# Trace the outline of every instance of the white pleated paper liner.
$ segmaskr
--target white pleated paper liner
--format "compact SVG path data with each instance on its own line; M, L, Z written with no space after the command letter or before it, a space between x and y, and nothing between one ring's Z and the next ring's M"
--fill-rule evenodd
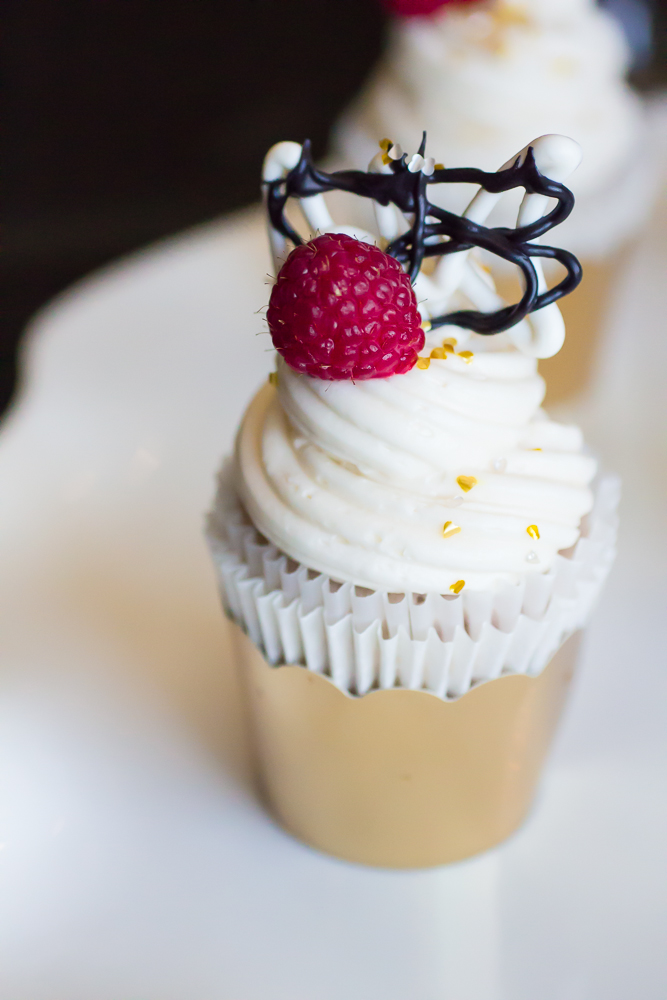
M614 559L620 486L617 477L604 478L598 484L594 508L582 530L582 536L569 554L559 556L547 574L527 574L519 584L505 584L488 591L464 591L458 596L395 594L369 590L333 580L291 560L256 533L230 484L228 469L222 469L215 506L207 521L207 535L217 570L225 612L242 627L272 665L297 664L326 675L342 690L360 696L374 688L425 689L447 700L461 696L474 685L507 673L539 674L565 640L587 622Z

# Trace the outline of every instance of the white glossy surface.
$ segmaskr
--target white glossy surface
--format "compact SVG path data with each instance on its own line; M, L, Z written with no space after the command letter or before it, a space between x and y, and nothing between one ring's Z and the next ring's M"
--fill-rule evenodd
M255 310L269 297L261 279L269 264L262 224L253 212L163 245L95 277L50 307L35 324L29 355L27 389L0 437L0 577L2 809L0 987L1 1000L341 1000L629 1000L662 1000L667 993L664 952L667 759L664 488L667 483L663 381L666 363L665 214L655 224L620 295L607 352L605 378L583 416L588 439L626 479L620 557L588 639L586 656L538 805L528 825L500 850L451 868L412 874L366 870L317 855L278 830L251 797L222 620L200 528L216 467L243 407L272 364Z

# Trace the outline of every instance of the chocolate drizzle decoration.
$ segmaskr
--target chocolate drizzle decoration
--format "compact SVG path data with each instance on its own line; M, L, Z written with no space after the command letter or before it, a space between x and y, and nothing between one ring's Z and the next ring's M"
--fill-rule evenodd
M273 228L298 246L305 242L290 224L285 215L285 207L290 198L300 199L336 190L371 199L386 207L391 203L413 220L407 231L396 238L384 249L405 266L414 283L425 258L450 254L479 247L519 267L524 279L525 289L519 302L489 313L472 310L459 310L430 320L432 327L452 324L486 335L496 334L512 327L531 313L555 302L575 289L583 276L581 266L575 255L564 249L532 242L565 220L573 209L574 196L566 186L543 175L537 168L531 146L522 163L519 157L509 168L494 173L474 168L436 168L431 175L408 170L407 153L391 163L391 174L346 170L327 173L313 164L310 141L306 140L298 163L285 177L265 183L269 218ZM436 206L428 198L429 185L461 183L474 184L494 194L522 187L527 193L544 195L558 202L552 210L532 224L513 228L484 226ZM532 257L555 259L567 270L566 276L552 288L540 293ZM425 132L418 153L424 155L426 140Z

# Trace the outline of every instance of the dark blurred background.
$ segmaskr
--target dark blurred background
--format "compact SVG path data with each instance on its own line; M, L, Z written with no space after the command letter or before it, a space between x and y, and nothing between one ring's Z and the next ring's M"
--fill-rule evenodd
M257 199L260 165L267 147L279 139L312 137L316 156L325 152L327 133L334 119L356 91L381 50L384 22L376 0L76 0L3 0L4 113L2 131L5 196L3 252L0 261L0 412L8 405L15 387L15 348L27 319L40 305L77 278L117 256L156 239ZM667 78L667 0L606 0L634 30L637 59L633 78L644 89L664 86ZM646 51L646 27L652 21L653 53Z

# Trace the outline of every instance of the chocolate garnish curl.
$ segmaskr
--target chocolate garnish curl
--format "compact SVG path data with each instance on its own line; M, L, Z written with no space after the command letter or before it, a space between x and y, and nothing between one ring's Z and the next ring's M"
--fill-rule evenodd
M385 251L403 264L414 282L426 257L442 256L478 247L516 265L524 276L525 290L519 302L488 313L472 310L460 310L430 319L431 326L455 325L485 335L492 335L510 329L530 314L560 299L574 290L582 279L582 268L575 255L564 249L532 242L565 220L574 207L574 196L566 186L543 175L536 166L533 150L530 146L522 162L519 156L509 168L495 172L488 172L475 168L435 168L431 174L409 170L406 153L390 163L391 173L351 170L328 173L313 164L310 140L305 140L298 164L283 177L265 183L269 218L274 229L298 246L305 242L286 219L285 208L290 197L301 199L335 190L374 200L384 206L394 204L403 214L414 218L408 230L389 243ZM557 204L550 212L531 224L513 228L484 226L434 205L428 198L429 184L474 183L490 193L499 193L522 187L528 194L540 194L556 200ZM557 260L568 272L553 288L540 293L537 273L532 262L533 256ZM427 140L425 132L418 153L423 157Z

